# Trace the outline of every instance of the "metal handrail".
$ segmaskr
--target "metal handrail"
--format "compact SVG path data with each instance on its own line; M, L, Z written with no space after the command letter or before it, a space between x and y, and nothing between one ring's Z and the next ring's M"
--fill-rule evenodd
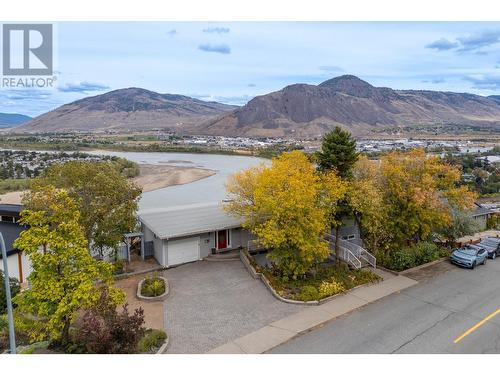
M364 248L356 244L343 239L339 238L339 244L341 249L348 249L350 253L352 253L356 258L359 262L359 258L363 259L369 264L376 269L376 258ZM326 234L325 236L327 240L331 241L335 241L335 235L331 234Z

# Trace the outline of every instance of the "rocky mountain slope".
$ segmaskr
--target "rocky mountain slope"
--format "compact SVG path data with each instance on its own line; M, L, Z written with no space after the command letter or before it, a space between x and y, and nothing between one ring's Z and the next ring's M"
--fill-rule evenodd
M436 125L456 127L470 126L488 131L500 131L500 102L495 99L466 93L407 90L395 90L383 87L375 87L355 76L345 75L328 80L318 85L296 84L288 86L278 91L254 98L244 106L195 127L190 132L201 134L222 134L230 136L314 137L321 135L337 125L343 126L356 135L364 135L389 129Z
M157 129L175 129L196 124L213 117L232 110L237 107L214 102L207 102L181 95L161 94L139 88L127 88L113 91L100 95L85 98L62 106L54 110L41 115L15 129L16 132L40 133L51 132L88 132L111 131L135 131Z

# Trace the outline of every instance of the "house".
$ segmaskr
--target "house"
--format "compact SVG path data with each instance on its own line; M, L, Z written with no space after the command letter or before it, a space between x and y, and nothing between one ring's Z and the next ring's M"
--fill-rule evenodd
M27 228L19 224L20 214L23 205L11 204L0 204L0 231L3 236L6 248L8 264L9 276L18 279L20 283L25 282L27 277L31 271L31 265L27 256L22 252L14 247L13 244L21 232ZM3 272L3 261L1 253L0 256L0 268Z
M470 216L478 223L480 232L481 231L483 231L487 229L487 222L489 217L493 215L495 211L483 206L476 203L476 207L471 211Z
M202 259L213 253L225 252L233 249L248 248L255 238L252 234L241 227L243 220L230 215L223 210L223 202L172 207L167 209L157 209L141 211L137 216L142 228L143 244L142 248L143 256L153 256L163 267L169 267ZM359 229L354 220L346 219L340 233L343 239L359 244L361 240L359 234Z
M241 228L242 220L234 217L223 211L222 202L217 203L206 203L172 207L165 209L142 210L137 216L141 224L143 236L143 254L154 256L161 266L168 267L203 259L212 253L223 252L244 247L255 238L250 233Z

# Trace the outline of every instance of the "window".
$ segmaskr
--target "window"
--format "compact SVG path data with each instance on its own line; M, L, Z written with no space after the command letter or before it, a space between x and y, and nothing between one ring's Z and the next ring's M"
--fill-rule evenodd
M12 216L6 216L2 215L1 217L1 221L4 222L8 222L13 223L15 222L15 218Z
M353 234L350 235L342 236L342 239L345 240L352 240L356 238L357 237Z

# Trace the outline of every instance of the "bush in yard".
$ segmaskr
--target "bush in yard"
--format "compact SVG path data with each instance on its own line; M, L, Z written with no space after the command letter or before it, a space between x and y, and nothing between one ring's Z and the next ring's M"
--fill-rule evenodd
M345 289L344 285L332 279L331 281L324 281L320 284L319 289L320 298L324 298L343 292Z
M307 285L302 288L299 298L303 301L315 301L320 299L320 295L318 289L313 286Z
M113 274L117 275L125 273L125 263L122 259L118 259L114 264Z
M386 258L383 260L385 261L384 265L396 271L402 271L417 266L434 261L446 255L437 245L431 242L419 242L417 244L403 248L399 250L393 251L388 259Z
M94 307L85 311L82 316L78 318L74 326L73 338L71 346L69 351L102 354L115 354L136 353L139 340L143 337L145 330L143 326L144 322L144 312L142 308L136 309L132 315L130 315L126 304L122 307L122 312L117 312L114 304L110 299L106 288L104 287L98 304Z
M148 329L145 333L144 337L141 338L138 344L138 349L140 353L148 353L157 350L164 342L168 335L164 331L153 329Z
M33 329L35 325L40 323L26 317L25 316L14 311L14 323L16 339L16 345L26 345L31 344L33 340L31 338ZM0 353L7 349L9 345L8 319L6 314L4 315L0 315Z
M392 252L390 258L390 264L388 264L389 268L390 268L396 271L401 271L410 268L414 266L416 262L416 254L409 248L403 248L403 249Z
M421 242L413 246L416 252L416 262L418 265L434 261L440 258L440 250L437 245L431 242Z
M4 272L0 270L0 315L7 313L6 294L4 276ZM20 289L19 281L15 278L11 277L10 276L9 281L11 293L11 297L13 297L19 293Z
M141 292L142 295L148 297L154 297L159 296L165 293L166 287L164 280L158 277L156 273L151 277L145 279L142 285Z

